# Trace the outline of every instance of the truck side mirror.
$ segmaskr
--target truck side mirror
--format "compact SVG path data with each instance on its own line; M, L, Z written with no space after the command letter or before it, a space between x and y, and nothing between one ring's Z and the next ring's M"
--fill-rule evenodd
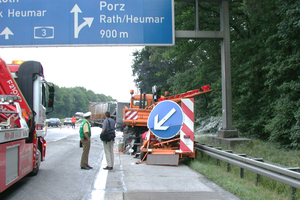
M48 106L49 108L53 108L54 104L54 86L49 86L49 95Z

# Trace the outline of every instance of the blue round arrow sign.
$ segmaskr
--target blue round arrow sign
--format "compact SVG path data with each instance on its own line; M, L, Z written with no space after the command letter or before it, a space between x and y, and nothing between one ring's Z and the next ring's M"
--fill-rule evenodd
M181 130L183 122L183 113L181 107L176 103L172 101L166 100L168 101L163 101L159 103L154 107L149 116L148 119L147 125L150 130L158 137L164 139L168 139L173 137L177 135L180 130Z

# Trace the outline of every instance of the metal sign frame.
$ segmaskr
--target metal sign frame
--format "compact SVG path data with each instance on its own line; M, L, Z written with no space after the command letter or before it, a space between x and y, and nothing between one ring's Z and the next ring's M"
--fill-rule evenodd
M233 134L237 136L237 131L233 129L232 124L232 98L231 75L231 65L230 38L229 11L229 7L228 0L174 0L180 2L195 2L195 30L189 31L183 30L179 30L175 31L175 39L217 39L221 40L221 63L222 85L222 129L218 132L223 132L222 135L226 135L226 132L231 135ZM220 7L220 31L199 31L199 21L198 12L199 2L212 2L219 3Z

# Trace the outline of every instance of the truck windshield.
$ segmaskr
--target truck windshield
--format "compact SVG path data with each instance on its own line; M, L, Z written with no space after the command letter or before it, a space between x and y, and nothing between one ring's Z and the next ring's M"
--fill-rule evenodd
M134 106L140 106L140 100L134 100L133 103ZM147 100L146 102L145 100L145 106L149 105L148 104ZM141 101L141 104L143 104L143 101Z

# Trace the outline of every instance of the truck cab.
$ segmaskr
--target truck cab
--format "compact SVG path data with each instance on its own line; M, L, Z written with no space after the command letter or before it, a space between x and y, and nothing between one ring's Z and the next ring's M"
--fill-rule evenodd
M130 108L145 108L151 105L152 104L153 96L152 94L139 95L137 94L138 95L133 95L131 98L130 104Z
M53 111L54 95L54 85L47 82L44 78L43 68L40 62L32 61L27 61L20 64L15 63L8 65L1 59L0 60L0 134L0 193L28 174L35 175L38 173L41 162L45 160L46 142L44 138L46 134L45 124L46 120L46 114Z
M48 83L44 78L43 68L40 62L34 61L28 61L24 62L20 61L13 61L12 64L7 65L10 71L12 76L15 80L18 88L23 97L21 101L21 107L26 109L27 113L32 113L36 127L36 132L37 136L46 137L46 132L44 128L46 121L46 114L53 111L54 93L54 87L52 83ZM16 93L15 90L11 92Z

